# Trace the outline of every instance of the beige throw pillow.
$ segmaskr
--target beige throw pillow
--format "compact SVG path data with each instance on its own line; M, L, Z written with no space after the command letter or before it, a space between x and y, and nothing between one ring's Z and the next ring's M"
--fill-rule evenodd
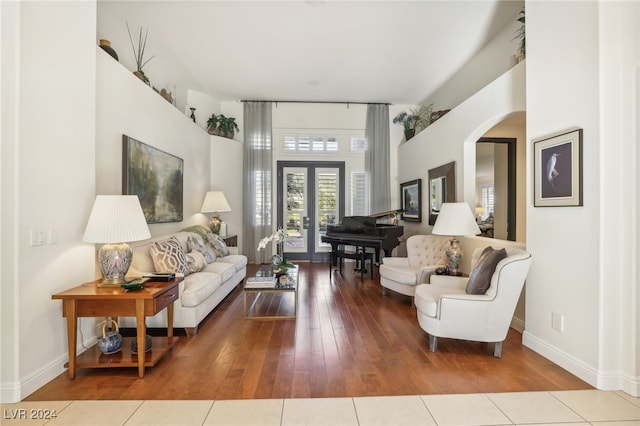
M156 272L163 273L177 273L188 274L188 263L184 252L177 238L171 237L170 239L151 243L149 250Z
M466 289L466 293L480 295L485 294L490 285L492 277L499 262L507 256L506 251L504 248L497 250L493 249L490 245L484 249L472 271L469 278Z
M201 271L205 269L207 265L205 258L199 251L193 250L185 255L187 260L189 273L195 273Z

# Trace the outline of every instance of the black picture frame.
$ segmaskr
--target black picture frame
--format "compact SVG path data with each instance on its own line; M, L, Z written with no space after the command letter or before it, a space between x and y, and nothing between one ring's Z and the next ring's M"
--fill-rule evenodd
M147 223L156 223L179 222L183 221L183 183L184 161L180 158L141 142L123 134L122 157L122 195L138 195Z
M558 207L583 206L583 196L582 181L583 177L582 156L582 149L583 129L576 129L571 131L559 134L546 138L537 140L533 142L534 158L534 207Z
M407 221L418 222L422 222L422 188L421 179L416 179L411 181L405 182L400 185L401 211L402 209L401 219Z

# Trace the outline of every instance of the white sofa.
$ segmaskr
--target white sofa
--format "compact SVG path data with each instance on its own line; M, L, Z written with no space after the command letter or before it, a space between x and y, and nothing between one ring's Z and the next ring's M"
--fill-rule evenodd
M246 256L237 254L230 254L223 257L218 257L213 263L207 264L204 270L185 276L179 287L179 299L174 302L174 316L173 327L178 328L184 328L188 336L194 336L197 332L198 326L205 317L240 283L245 279L247 260ZM149 250L151 243L166 240L173 236L177 238L186 254L187 251L187 237L199 234L181 231L168 235L164 235L136 243L131 243L134 253L131 267L127 275L131 277L138 277L150 272L156 272ZM167 328L167 314L164 310L153 317L146 317L147 328ZM120 327L136 327L136 322L134 317L123 317L119 319ZM236 248L230 247L229 252L237 252Z
M448 237L433 235L413 235L406 240L407 257L388 257L383 259L383 264L379 266L380 281L384 295L387 289L412 297L414 296L416 285L429 282L429 278L437 268L445 266L447 262L445 252L448 242Z

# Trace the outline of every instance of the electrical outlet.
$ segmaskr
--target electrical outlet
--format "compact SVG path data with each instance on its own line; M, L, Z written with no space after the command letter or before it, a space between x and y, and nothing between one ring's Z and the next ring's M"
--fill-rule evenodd
M561 314L556 312L552 312L552 328L558 331L563 332L564 332L564 316Z
M47 243L50 245L54 245L58 243L58 230L52 228L48 230L48 236Z

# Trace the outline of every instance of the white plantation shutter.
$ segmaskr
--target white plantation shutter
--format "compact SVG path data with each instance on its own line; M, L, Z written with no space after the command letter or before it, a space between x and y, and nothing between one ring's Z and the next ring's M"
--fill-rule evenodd
M351 198L350 202L351 208L351 215L368 215L367 206L368 206L367 197L368 192L367 187L366 172L351 172L351 186L350 190Z

